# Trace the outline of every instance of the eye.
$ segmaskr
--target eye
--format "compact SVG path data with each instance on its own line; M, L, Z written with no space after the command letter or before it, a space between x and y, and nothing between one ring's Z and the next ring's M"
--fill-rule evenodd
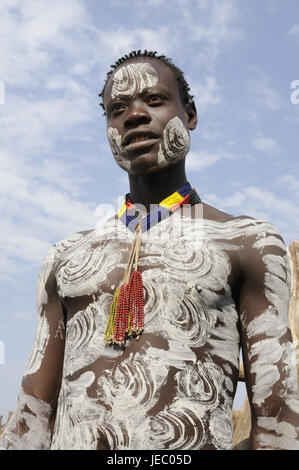
M148 104L153 106L157 106L163 103L164 101L164 97L161 95L156 94L152 94L148 96L146 101L147 101Z
M120 112L124 110L125 106L123 103L115 103L110 106L110 113L114 115L116 115L120 113Z

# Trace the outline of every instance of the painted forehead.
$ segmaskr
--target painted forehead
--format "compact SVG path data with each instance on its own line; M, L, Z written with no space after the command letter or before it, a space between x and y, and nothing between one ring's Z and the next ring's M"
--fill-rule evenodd
M133 63L129 63L121 67L113 74L112 79L111 98L114 99L122 97L134 97L143 92L145 89L153 87L158 83L158 72L149 62L134 62Z

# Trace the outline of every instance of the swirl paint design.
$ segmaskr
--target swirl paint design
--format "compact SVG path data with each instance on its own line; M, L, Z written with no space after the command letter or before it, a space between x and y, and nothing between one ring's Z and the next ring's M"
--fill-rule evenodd
M112 87L111 94L112 99L119 98L123 96L128 97L133 97L140 93L142 93L144 89L148 88L153 87L157 84L158 80L158 75L156 70L151 64L147 63L138 62L136 63L130 63L121 67L114 73L113 78L113 83Z
M145 314L145 331L139 341L129 341L125 350L111 348L104 343L104 333L113 291L121 282L125 268L131 240L124 226L119 222L117 237L113 221L108 221L100 232L92 231L75 235L55 245L55 260L46 269L55 275L60 299L66 305L67 317L63 372L53 436L50 441L45 421L50 412L49 406L26 396L26 403L41 407L39 421L26 417L28 441L23 441L27 448L41 446L53 449L104 449L108 450L143 449L174 449L187 450L210 449L230 449L232 445L232 424L231 413L238 372L240 339L238 326L240 319L250 348L249 359L253 374L253 404L266 410L269 397L276 392L278 380L283 384L281 391L292 413L299 413L296 398L296 378L291 370L292 352L290 343L283 344L282 340L287 330L287 307L282 305L289 290L289 273L283 245L274 227L266 223L246 218L235 219L222 223L209 220L194 220L189 225L178 211L171 218L163 220L158 227L153 227L153 239L144 237L139 260L144 282ZM261 254L265 269L265 301L268 305L264 312L248 320L244 310L239 318L231 290L232 256L242 250L245 239L256 239L253 253ZM263 447L269 445L269 431L275 430L276 446L296 446L296 428L292 422L287 423L265 416L258 421L262 430L260 441ZM12 422L2 440L2 445L18 448L19 442L14 430L24 418L24 400L21 396ZM41 287L39 303L46 315L48 305L47 290ZM155 231L162 229L170 235L167 239L155 237ZM179 239L172 236L179 227L181 235ZM201 242L195 234L200 234L203 226L203 236ZM40 353L41 365L45 354L44 350ZM38 340L34 345L34 350L40 349ZM282 316L276 313L283 307Z
M12 450L16 449L21 450L26 450L30 449L35 450L45 450L50 448L51 442L51 434L48 425L52 410L50 405L24 392L23 387L19 393L17 407L7 426L6 426L4 435L0 438L0 450Z
M170 162L175 163L183 159L187 154L189 150L190 146L190 137L188 131L179 117L175 115L167 124L163 132L163 140L159 147L158 156L158 164L162 167L167 166Z
M116 162L119 166L127 171L129 171L131 167L131 162L123 157L122 154L124 153L125 149L121 144L121 136L116 128L109 127L107 131L107 134L111 149L112 152Z
M105 272L105 262L109 258L109 268L106 274L109 278L117 266L121 266L120 279L125 267L129 244L125 243L115 251L109 233L111 229L107 223L106 244L99 243L100 258L96 258L96 234L88 240L84 250L81 244L76 257L65 252L56 274L60 295L68 296L89 295L93 286L95 295L91 303L68 320L64 372L65 386L60 394L58 408L59 418L56 423L52 448L58 449L75 447L74 442L65 442L66 437L71 435L69 420L80 423L80 437L76 448L83 448L82 438L84 434L86 448L185 449L201 449L208 443L216 448L224 448L222 442L229 448L232 437L232 427L227 425L230 420L233 392L227 389L225 371L215 364L213 357L217 356L217 347L206 353L207 344L214 344L210 332L219 324L219 313L208 306L217 297L221 305L221 297L216 292L220 290L224 293L223 311L227 310L231 322L237 323L237 315L231 306L232 301L228 280L231 268L228 256L211 240L207 240L198 252L187 229L179 244L176 240L144 241L141 258L146 266L143 273L144 283L146 330L137 346L134 341L128 344L125 353L105 346L103 339L107 315L113 292L105 292L105 281L90 282L90 276L96 280L97 273ZM88 367L95 375L92 387L96 394L83 392L85 404L77 412L75 406L66 407L72 384L77 383L78 374ZM215 411L220 407L222 411L217 418L217 427L220 423L227 433L226 438L222 441L211 434L207 425ZM227 358L231 363L231 371L238 370L238 337L231 337L225 341L227 349L236 351ZM90 429L91 424L88 417L92 409L97 409L97 431ZM73 269L82 276L78 280L72 274ZM100 365L103 360L108 361L106 368ZM93 255L88 263L90 245ZM85 269L89 263L95 270ZM173 397L169 398L169 391L173 389ZM78 417L67 418L78 412ZM94 438L101 435L101 442ZM120 256L114 258L114 251Z

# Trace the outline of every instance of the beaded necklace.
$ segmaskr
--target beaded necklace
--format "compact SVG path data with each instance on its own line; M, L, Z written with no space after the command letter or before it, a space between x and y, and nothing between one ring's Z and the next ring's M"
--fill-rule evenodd
M141 244L141 237L142 233L148 230L171 214L180 207L185 204L194 205L202 201L195 190L188 182L179 189L159 203L153 210L146 215L142 217L134 204L131 201L128 193L118 213L118 217L135 235L131 247L127 267L120 287L116 290L110 307L110 311L104 339L106 344L114 344L123 347L127 338L133 335L138 340L144 329L144 312L142 275L138 269L138 262Z

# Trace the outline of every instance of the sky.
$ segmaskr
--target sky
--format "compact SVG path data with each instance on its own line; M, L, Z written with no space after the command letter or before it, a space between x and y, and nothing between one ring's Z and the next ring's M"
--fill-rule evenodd
M205 202L233 215L246 215L269 221L278 228L287 245L299 237L299 161L298 157L299 97L299 4L297 0L170 0L63 0L1 0L0 7L0 299L0 413L5 417L15 406L24 368L29 356L37 324L35 300L37 278L42 261L51 245L78 231L94 228L97 222L99 204L110 204L117 209L117 202L128 190L127 175L113 161L106 137L106 125L98 94L102 90L107 72L118 58L132 50L154 50L171 58L184 72L198 111L199 125L191 135L191 148L186 165L188 179ZM245 396L244 386L240 384L234 406L241 409Z

